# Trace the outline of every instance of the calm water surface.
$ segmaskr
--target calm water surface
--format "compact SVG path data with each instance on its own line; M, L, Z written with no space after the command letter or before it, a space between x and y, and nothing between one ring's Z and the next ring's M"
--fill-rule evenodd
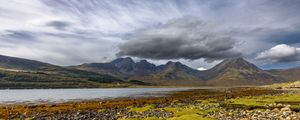
M192 88L102 88L98 89L27 89L5 90L0 90L0 104L4 104L25 103L50 102L63 102L75 100L79 100L100 99L110 99L124 97L153 97L164 95L173 91L179 91L191 89Z

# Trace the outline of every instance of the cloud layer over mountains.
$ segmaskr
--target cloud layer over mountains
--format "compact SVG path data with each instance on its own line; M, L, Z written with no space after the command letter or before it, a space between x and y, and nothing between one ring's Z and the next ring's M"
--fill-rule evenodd
M0 54L38 60L60 65L71 65L92 62L106 62L116 58L117 56L132 56L137 59L146 58L157 64L164 63L169 60L177 60L195 68L203 67L208 68L218 63L220 59L239 56L243 57L257 65L292 62L299 65L298 52L300 45L300 17L299 13L300 5L300 0L181 0L76 0L5 0L0 1ZM276 51L279 49L287 49L284 53Z
M242 54L238 52L231 49L235 46L235 41L228 33L212 23L206 23L202 21L191 18L187 19L182 18L180 19L172 20L165 24L160 25L153 28L150 28L137 31L130 36L128 41L124 44L120 46L120 51L117 55L124 56L122 55L133 56L142 58L159 59L186 59L193 60L202 58L211 60L228 58L232 57L236 57Z

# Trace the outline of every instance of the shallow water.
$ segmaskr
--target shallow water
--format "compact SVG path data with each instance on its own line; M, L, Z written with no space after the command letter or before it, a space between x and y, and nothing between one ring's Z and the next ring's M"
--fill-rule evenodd
M178 91L187 90L191 88L99 88L97 89L22 89L4 90L0 90L0 104L5 104L26 103L51 102L64 102L78 100L102 99L109 99L125 97L156 97L161 96L173 91Z

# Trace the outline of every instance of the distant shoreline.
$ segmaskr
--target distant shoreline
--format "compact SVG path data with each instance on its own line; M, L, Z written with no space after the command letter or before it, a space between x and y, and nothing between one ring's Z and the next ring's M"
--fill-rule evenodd
M37 88L25 87L21 87L5 88L1 88L0 86L0 90L25 90L29 89L27 90L38 89L101 89L118 88L226 88L243 87L265 87L269 85L264 86L250 85L231 86L171 86L165 85L167 86L157 85L159 86L152 85L154 86L123 86L119 87L121 86L107 87L56 87L46 88L48 87L42 88Z

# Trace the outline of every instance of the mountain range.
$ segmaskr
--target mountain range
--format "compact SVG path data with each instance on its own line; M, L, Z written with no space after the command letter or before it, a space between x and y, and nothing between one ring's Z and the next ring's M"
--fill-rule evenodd
M146 61L147 60L142 60L138 62L134 62L131 58L127 57L128 58L119 58L108 63L92 63L79 65L75 66L71 66L71 68L76 69L95 72L105 74L109 74L116 77L127 80L135 80L162 85L198 85L221 86L246 85L260 85L276 83L296 80L300 79L300 76L295 75L297 72L300 73L300 68L295 68L295 73L289 75L289 70L281 70L276 72L270 71L266 71L259 68L255 65L239 57L226 59L214 67L208 70L203 71L199 71L191 68L179 62L169 62L163 65L157 66Z
M0 55L0 88L54 88L77 87L116 87L140 85L161 85L184 86L226 86L249 85L261 85L295 81L300 79L300 67L296 68L284 70L263 70L242 58L231 58L223 60L223 61L209 70L201 71L191 68L179 62L174 62L170 61L163 65L155 65L145 60L143 60L136 62L129 57L123 58L119 58L107 63L86 63L81 65L69 66L65 67L37 61Z

